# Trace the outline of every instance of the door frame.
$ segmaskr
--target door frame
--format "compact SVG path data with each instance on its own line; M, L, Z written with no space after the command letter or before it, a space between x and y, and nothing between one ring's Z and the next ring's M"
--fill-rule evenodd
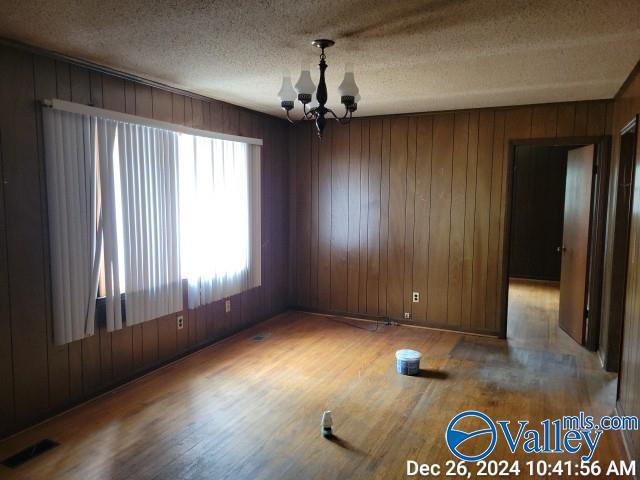
M612 236L611 245L613 258L612 262L610 298L608 316L606 353L602 359L605 370L620 373L620 367L624 329L624 324L627 278L628 274L629 242L633 202L634 178L635 166L638 153L638 145L640 122L637 114L620 129L616 139L618 147L618 173L614 187L618 191L620 180L622 154L621 149L623 136L635 128L635 138L632 147L629 212L618 211L618 198L616 194L616 206L615 217L612 221ZM618 221L626 221L626 237L627 249L623 253L615 250L614 247L617 242L617 236L624 232L618 231ZM614 285L614 281L617 275L623 275L623 281ZM621 255L625 256L622 263L616 262L615 257ZM615 341L616 337L612 333L619 329L619 338ZM614 305L618 302L619 308L617 312L614 311Z
M513 170L515 160L516 146L574 146L578 147L590 144L595 145L594 173L595 177L592 186L589 242L588 275L587 285L589 320L587 325L584 346L590 350L597 351L599 339L602 296L602 274L604 267L605 239L609 181L611 135L602 135L598 136L578 136L554 138L515 139L509 141L508 149L506 178L505 219L502 231L502 265L500 317L500 338L507 338L509 278L510 238L512 218Z

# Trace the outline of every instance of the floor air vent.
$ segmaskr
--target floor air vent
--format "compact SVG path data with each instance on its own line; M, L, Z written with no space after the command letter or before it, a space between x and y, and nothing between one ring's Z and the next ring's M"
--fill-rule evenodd
M47 451L56 447L60 444L50 439L44 439L33 445L26 448L14 455L2 461L2 465L11 468L15 468L23 464Z

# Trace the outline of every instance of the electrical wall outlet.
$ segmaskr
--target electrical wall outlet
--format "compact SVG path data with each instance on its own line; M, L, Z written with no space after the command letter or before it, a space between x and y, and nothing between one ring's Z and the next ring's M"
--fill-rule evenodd
M229 313L231 310L231 303L230 299L226 299L228 300L225 300L225 313Z
M177 316L177 329L179 330L183 329L184 325L184 319L182 315L178 315L180 316Z
M405 312L404 315L404 319L407 320L411 319L411 313L409 312Z
M418 303L420 300L420 293L414 291L413 294L412 299L413 303Z

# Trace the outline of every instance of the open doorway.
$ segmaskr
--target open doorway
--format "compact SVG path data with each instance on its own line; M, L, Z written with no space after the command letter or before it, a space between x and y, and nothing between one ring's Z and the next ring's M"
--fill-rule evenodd
M558 140L545 140L514 142L510 160L508 223L506 233L507 266L505 273L507 313L504 319L504 335L510 339L571 342L594 351L598 347L599 329L601 278L604 244L604 217L606 210L607 170L606 137Z
M523 340L527 339L529 343L546 343L555 339L558 322L558 305L561 269L561 254L558 248L562 244L565 188L568 150L572 147L536 145L519 145L515 147L512 172L511 221L509 259L509 316L507 338Z

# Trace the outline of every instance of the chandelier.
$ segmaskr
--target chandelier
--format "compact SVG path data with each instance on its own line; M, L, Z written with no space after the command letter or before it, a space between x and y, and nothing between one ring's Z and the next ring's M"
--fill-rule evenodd
M326 116L330 115L341 124L346 124L350 122L352 115L357 109L357 104L360 99L359 90L354 79L354 73L347 68L342 82L337 89L341 98L341 102L345 107L345 113L341 117L325 106L328 99L325 78L325 71L327 67L325 49L334 45L334 41L326 39L313 40L312 45L321 49L319 68L321 73L317 91L309 70L302 70L294 89L291 82L291 77L285 74L278 96L289 121L295 124L305 120L314 120L318 135L321 139L326 123ZM296 95L303 107L303 116L298 120L291 119L290 113L294 106ZM316 93L317 106L312 107L308 106L312 100L312 94Z

